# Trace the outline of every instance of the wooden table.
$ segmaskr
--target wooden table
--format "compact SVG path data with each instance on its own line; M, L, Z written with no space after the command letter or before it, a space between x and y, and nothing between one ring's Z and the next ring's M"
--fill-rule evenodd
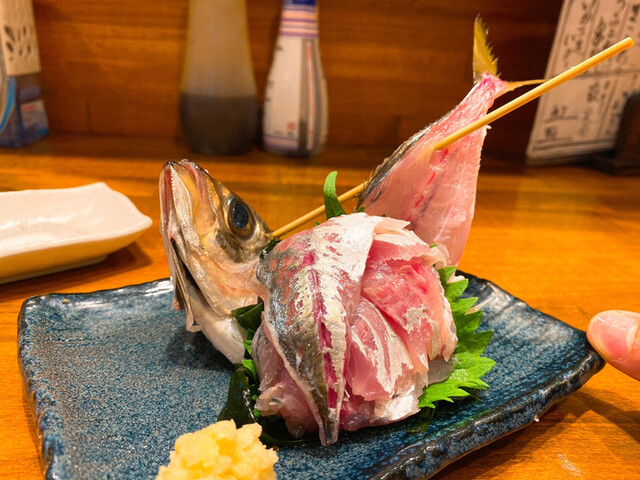
M68 136L51 138L27 148L0 153L0 191L70 187L101 181L128 196L143 213L153 218L153 226L132 245L109 256L107 260L97 265L0 286L0 478L41 478L39 441L29 403L24 394L17 360L16 321L20 307L26 297L54 292L87 292L145 282L168 276L159 230L158 174L164 162L190 156L256 208L271 227L275 229L321 202L321 186L328 171L339 169L338 186L339 192L358 184L389 151L369 149L328 149L319 157L309 160L280 159L256 150L243 157L211 158L190 154L184 146L170 139L93 138ZM600 311L615 308L640 311L640 178L619 178L578 166L528 169L487 156L480 177L475 220L460 268L493 281L536 308L584 330L591 316ZM608 366L581 389L547 412L539 422L469 455L437 474L439 479L475 478L479 479L640 478L640 384Z

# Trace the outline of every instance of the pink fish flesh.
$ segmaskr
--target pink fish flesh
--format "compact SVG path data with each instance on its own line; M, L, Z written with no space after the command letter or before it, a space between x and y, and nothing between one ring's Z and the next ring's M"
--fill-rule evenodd
M261 328L254 342L252 355L258 366L261 393L255 406L263 415L276 414L283 416L291 433L298 436L308 431L318 429L321 442L326 445L336 442L339 429L354 430L365 426L391 423L417 412L418 397L429 382L431 363L438 365L439 379L452 368L448 363L457 341L452 315L437 273L432 265L442 260L442 254L405 229L406 221L357 213L335 218L283 241L261 261L253 289L265 302Z
M440 150L434 151L434 147L438 142L485 115L497 97L509 90L509 85L490 73L484 73L480 80L457 107L442 118L411 137L377 168L360 196L359 203L369 215L383 215L408 221L412 230L428 244L436 243L445 254L445 265L457 265L462 255L469 232L474 212L477 180L482 146L486 132L486 126Z

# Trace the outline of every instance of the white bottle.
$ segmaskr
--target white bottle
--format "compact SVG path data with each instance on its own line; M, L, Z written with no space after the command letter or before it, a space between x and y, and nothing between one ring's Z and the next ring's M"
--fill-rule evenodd
M288 156L305 157L319 153L325 145L328 126L328 108L326 83L322 66L318 41L318 21L316 0L284 0L278 37L272 65L269 73L265 97L263 124L263 143L266 150L271 153Z

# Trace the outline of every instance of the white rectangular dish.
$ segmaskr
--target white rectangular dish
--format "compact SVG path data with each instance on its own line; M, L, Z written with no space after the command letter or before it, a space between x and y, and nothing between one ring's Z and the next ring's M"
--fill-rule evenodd
M96 263L105 259L107 254L124 247L136 240L152 223L151 219L139 212L133 203L124 195L111 189L103 182L73 188L30 190L0 193L0 284Z

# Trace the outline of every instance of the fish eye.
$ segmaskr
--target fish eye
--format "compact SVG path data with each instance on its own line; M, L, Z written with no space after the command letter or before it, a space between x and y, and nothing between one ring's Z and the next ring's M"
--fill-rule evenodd
M244 202L235 196L229 203L228 218L228 223L232 232L242 237L245 237L251 234L253 229L253 221L250 211Z
M240 229L244 228L248 225L249 221L249 215L247 210L245 206L240 203L236 202L233 208L233 221L236 228Z

